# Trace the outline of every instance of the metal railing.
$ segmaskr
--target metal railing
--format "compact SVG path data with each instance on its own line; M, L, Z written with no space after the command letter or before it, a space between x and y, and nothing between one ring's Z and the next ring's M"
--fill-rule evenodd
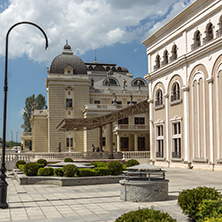
M156 64L154 67L154 71L155 71L160 68L160 64Z
M177 59L177 54L173 54L170 58L170 62L172 62Z
M216 30L216 37L220 37L222 34L222 26L220 29Z
M126 159L131 159L146 158L150 158L150 151L122 151L123 155L123 158Z
M191 46L191 50L194 50L200 46L200 41L195 41Z
M175 101L180 100L180 93L176 93L172 95L171 96L171 102Z
M156 158L163 158L164 156L163 152L156 152Z
M172 152L172 158L181 158L181 152Z
M213 33L210 33L212 34L208 34L204 39L203 37L203 44L205 44L212 40L213 38Z

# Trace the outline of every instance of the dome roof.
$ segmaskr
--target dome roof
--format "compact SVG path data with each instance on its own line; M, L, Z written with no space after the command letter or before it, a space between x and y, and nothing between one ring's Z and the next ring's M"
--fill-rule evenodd
M73 74L87 74L87 71L85 63L77 56L73 55L73 53L70 46L67 43L64 47L62 54L61 54L54 58L54 59L51 64L50 69L50 73L63 74L64 74L64 70L68 65L73 67Z

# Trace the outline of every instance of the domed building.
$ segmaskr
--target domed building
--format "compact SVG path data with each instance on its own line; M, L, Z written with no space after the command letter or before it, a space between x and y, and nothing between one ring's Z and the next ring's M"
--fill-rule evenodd
M95 117L107 114L147 99L148 91L148 83L142 78L134 78L127 68L119 66L115 64L100 63L96 60L91 63L85 63L78 56L74 55L70 45L66 44L61 54L54 58L48 71L48 77L46 82L48 110L34 110L31 118L32 132L32 149L36 152L85 152L92 151L92 144L99 147L99 129L87 130L80 131L72 130L65 132L58 131L56 128L63 119L79 119ZM113 149L117 151L149 151L148 120L148 114L132 116L125 118L113 124ZM102 129L103 150L108 151L109 129L103 126Z

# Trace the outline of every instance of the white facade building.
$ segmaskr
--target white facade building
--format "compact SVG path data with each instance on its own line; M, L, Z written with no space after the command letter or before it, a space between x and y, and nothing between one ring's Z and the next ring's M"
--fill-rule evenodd
M149 68L145 79L149 81L149 85L150 127L150 140L151 158L154 164L172 166L184 166L188 167L193 166L196 168L221 169L222 157L222 48L222 2L219 0L197 0L143 42L147 49Z

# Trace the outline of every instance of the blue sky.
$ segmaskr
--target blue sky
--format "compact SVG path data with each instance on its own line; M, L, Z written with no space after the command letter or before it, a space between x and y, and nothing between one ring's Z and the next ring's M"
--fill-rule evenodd
M75 54L81 58L84 62L93 62L95 58L95 49L98 62L111 63L126 67L132 73L134 77L144 77L148 69L146 51L145 47L140 43L143 41L194 1L193 0L107 0L4 0L0 0L0 106L0 137L2 137L3 120L3 105L4 93L3 88L5 64L5 37L8 29L14 24L21 21L29 21L38 24L47 34L49 41L49 49L44 51L45 41L41 32L33 26L27 25L21 25L14 28L10 34L9 43L8 82L9 89L8 93L7 132L7 140L11 140L13 131L13 140L16 140L16 132L19 132L17 139L20 142L20 136L23 131L21 127L23 123L22 113L25 103L25 98L34 94L37 96L40 92L46 97L45 79L47 78L47 67L49 67L54 57L61 53L67 38Z

